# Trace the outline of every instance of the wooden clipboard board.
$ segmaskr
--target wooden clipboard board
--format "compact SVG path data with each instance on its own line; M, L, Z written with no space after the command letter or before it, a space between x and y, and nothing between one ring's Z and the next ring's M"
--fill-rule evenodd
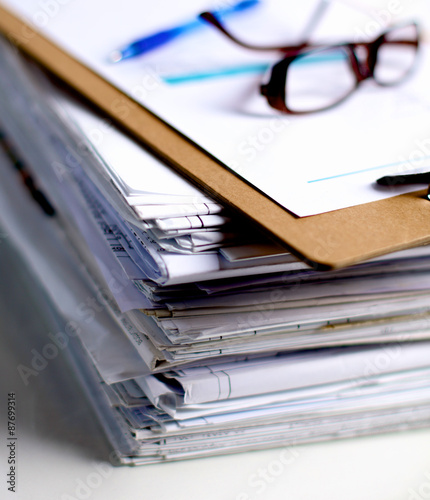
M423 244L430 243L430 203L426 197L426 191L420 191L362 205L304 218L298 218L247 183L156 116L28 25L0 4L0 31L6 38L114 121L119 127L145 146L217 200L250 218L298 257L320 269L345 267L387 253Z

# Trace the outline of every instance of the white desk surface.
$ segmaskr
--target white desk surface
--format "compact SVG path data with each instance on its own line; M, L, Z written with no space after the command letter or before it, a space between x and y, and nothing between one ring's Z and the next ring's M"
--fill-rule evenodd
M11 252L4 240L0 246L0 436L0 497L27 500L127 499L136 500L232 500L277 499L300 500L310 499L387 500L413 500L430 498L430 421L427 429L295 447L289 465L280 463L281 449L141 467L112 467L106 460L110 450L81 391L75 384L61 356L49 362L48 366L24 385L16 369L20 363L29 366L32 358L31 349L41 349L46 329L35 313L20 299L23 283L19 280L1 279L5 274L5 255ZM18 425L18 449L17 490L15 494L8 491L6 480L8 451L6 447L7 393L16 392ZM19 316L12 311L18 308L23 311Z

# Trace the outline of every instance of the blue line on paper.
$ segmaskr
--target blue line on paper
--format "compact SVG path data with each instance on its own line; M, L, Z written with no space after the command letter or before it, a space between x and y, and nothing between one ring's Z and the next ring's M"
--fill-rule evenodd
M397 162L386 164L355 171L340 174L318 179L309 180L307 183L312 183L330 180L337 178L358 174L370 171L382 169L390 167L397 166L402 164L407 163L407 160L403 160ZM418 160L426 160L430 159L430 154L429 156L424 156Z
M266 71L270 65L266 64L251 64L237 67L218 69L208 71L191 73L182 75L172 76L163 76L162 80L169 84L178 84L207 79L215 77L233 76L236 75L250 73L260 73Z
M203 71L180 75L164 76L162 77L163 81L169 84L179 84L219 77L231 76L250 73L263 73L270 68L272 64L266 63L256 63L254 64L247 64L239 66ZM324 62L325 63L344 59L344 56L337 54L317 54L312 53L312 55L297 58L294 64L312 64Z

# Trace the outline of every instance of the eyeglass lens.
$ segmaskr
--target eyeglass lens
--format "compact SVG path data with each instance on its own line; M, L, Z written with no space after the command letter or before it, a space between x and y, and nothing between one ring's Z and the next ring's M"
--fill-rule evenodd
M400 27L394 28L385 34L384 39L384 43L379 47L377 55L377 62L374 72L374 78L376 82L382 85L386 85L395 84L399 82L409 73L413 66L415 61L417 48L416 46L417 36L417 29L415 25L409 25Z
M352 92L357 87L357 78L351 65L351 58L344 46L314 50L301 54L289 64L285 86L285 104L289 111L296 113L303 113L322 110L330 107L340 102ZM414 65L417 49L417 30L414 24L393 28L384 35L383 42L378 48L374 76L375 81L381 85L390 85L398 83L408 74Z
M288 75L286 81L285 95L286 105L289 110L296 113L301 113L324 109L336 104L352 92L356 86L356 78L351 66L347 52L343 47L334 47L316 51L298 57L288 66Z

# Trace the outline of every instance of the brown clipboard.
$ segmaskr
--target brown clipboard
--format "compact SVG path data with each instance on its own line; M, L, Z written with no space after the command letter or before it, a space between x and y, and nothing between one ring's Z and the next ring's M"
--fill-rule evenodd
M103 113L107 115L121 128L217 200L250 218L298 257L320 269L345 267L384 254L424 244L430 243L430 205L425 190L310 217L298 218L247 183L189 140L117 88L60 48L0 4L0 32L17 47L66 84Z

